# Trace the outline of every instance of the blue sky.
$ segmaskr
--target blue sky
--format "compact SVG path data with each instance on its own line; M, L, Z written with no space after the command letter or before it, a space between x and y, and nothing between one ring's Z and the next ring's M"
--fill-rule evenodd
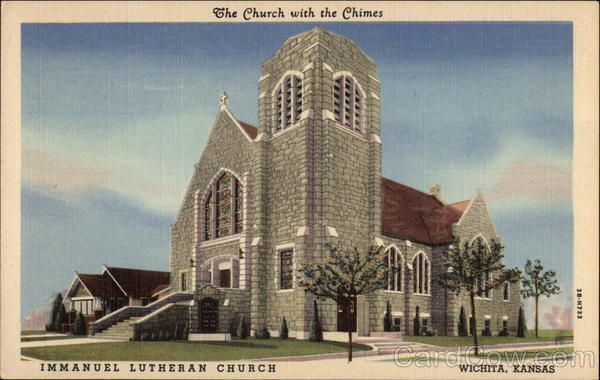
M232 110L239 119L256 125L257 119L258 80L262 63L290 36L313 28L314 23L185 23L162 24L24 24L22 28L22 311L25 315L54 291L67 287L74 271L98 273L102 264L168 270L169 229L206 140L218 107L218 93L228 91ZM378 65L382 105L383 175L423 191L429 183L441 183L443 196L451 202L471 198L477 189L484 191L495 225L505 244L507 264L522 267L526 258L540 257L557 275L566 292L550 302L564 305L570 295L572 276L571 158L572 154L572 28L570 23L350 23L321 23L326 29L354 40Z

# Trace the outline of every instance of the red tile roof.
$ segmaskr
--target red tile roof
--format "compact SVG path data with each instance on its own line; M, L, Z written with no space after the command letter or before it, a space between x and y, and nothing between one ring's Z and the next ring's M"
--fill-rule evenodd
M450 206L451 206L455 208L464 213L464 212L470 203L470 200L467 200L463 201L450 204Z
M250 137L252 139L256 138L257 134L257 128L247 123L246 123L239 120L238 121L241 126Z
M452 224L458 222L463 211L451 205L445 205L433 196L385 178L382 178L382 233L388 236L406 239L427 244L438 244L447 243L453 241Z
M158 286L164 284L169 284L170 280L170 273L168 272L135 269L111 267L106 267L106 269L120 286L127 294L128 296L141 297L149 297L152 295L152 291Z
M116 287L113 280L103 275L93 274L85 274L77 273L77 276L86 288L90 291L92 296L97 297L105 298L110 296L110 290L112 285Z

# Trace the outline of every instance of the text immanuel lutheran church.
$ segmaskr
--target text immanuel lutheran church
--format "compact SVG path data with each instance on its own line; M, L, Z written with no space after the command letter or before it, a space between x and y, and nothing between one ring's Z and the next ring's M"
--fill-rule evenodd
M466 297L453 295L437 284L437 276L444 268L441 256L455 237L470 241L480 239L485 243L498 238L481 193L463 202L446 203L437 184L423 192L381 177L380 88L376 64L350 40L317 27L307 32L290 38L264 63L258 84L259 120L257 128L237 120L231 111L226 93L220 97L220 108L178 213L171 228L170 286L160 299L144 307L149 315L132 323L187 324L191 336L228 334L244 315L251 331L266 327L276 337L283 316L287 321L291 337L307 340L314 296L297 285L297 271L302 259L323 260L328 253L327 245L367 250L370 245L383 246L388 253L389 265L401 267L400 272L389 279L387 288L357 299L349 320L331 300L317 300L325 339L351 327L360 336L382 331L387 302L391 305L393 329L412 336L417 306L422 330L434 330L441 335L457 335L460 307L470 310ZM515 335L520 302L518 284L507 284L499 289L477 296L478 320L495 335L503 329ZM111 314L93 324L98 332L111 326Z

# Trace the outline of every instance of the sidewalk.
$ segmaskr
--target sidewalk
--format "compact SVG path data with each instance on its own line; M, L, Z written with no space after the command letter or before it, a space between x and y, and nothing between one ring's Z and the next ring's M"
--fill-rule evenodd
M404 349L398 356L400 358L407 358L412 356L418 352L441 352L463 354L469 346L453 347L426 345L409 342L398 342L398 347ZM510 344L490 345L480 346L480 350L484 352L487 350L508 351L513 351L530 350L538 348L543 348L568 347L573 345L573 341L567 341L557 344L552 340L547 342L512 343ZM300 361L331 360L335 359L344 360L348 357L346 352L327 354L286 357L264 358L253 360L256 361ZM384 361L394 359L395 355L394 351L389 352L389 346L382 353L377 349L370 351L353 352L353 360ZM372 345L362 340L360 343Z
M51 337L62 336L66 336L69 334L56 333L52 333L50 334L45 334L27 335L21 335L21 338L38 338Z
M49 340L37 341L25 342L21 342L21 348L32 347L41 347L52 346L69 345L86 344L95 343L101 343L113 342L115 343L128 341L124 339L123 340L111 338L101 338L83 337L81 338L65 339Z

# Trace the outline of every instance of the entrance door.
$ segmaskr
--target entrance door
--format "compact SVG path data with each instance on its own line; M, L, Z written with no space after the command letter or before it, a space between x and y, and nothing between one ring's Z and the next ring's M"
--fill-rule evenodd
M205 333L217 332L218 328L218 301L213 298L208 297L202 299L200 303L200 332Z
M337 323L337 331L348 331L348 328L350 328L352 332L356 332L357 322L357 301L355 296L350 304L350 316L349 321L346 313L343 309L342 305L338 304Z

